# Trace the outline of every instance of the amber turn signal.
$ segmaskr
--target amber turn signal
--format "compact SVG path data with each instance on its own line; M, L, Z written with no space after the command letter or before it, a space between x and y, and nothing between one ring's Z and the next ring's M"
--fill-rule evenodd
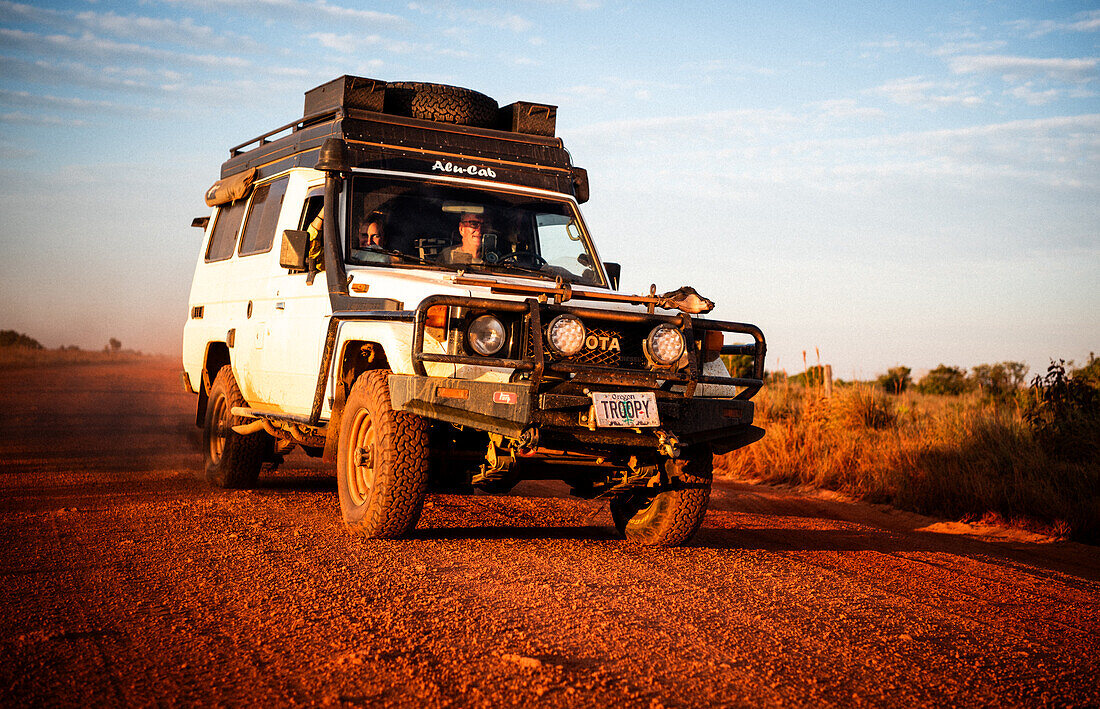
M426 326L436 328L445 328L447 323L448 311L448 307L443 305L429 307L426 314Z
M704 336L703 343L704 361L712 361L718 357L724 344L724 333L716 330L706 330Z

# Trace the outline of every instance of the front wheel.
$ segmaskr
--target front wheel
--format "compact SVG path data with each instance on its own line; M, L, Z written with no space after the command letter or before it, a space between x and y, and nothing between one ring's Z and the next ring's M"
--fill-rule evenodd
M411 413L392 410L388 384L389 370L371 370L360 375L351 389L341 418L337 462L337 473L340 504L345 525L353 532L372 538L396 538L404 536L415 527L420 516L428 482L428 459L429 443L428 428L424 419Z
M611 498L610 511L617 530L629 540L648 546L674 547L683 544L695 534L701 524L708 506L712 483L712 456L708 446L703 445L683 450L679 458L665 460L665 479L658 488L648 488Z

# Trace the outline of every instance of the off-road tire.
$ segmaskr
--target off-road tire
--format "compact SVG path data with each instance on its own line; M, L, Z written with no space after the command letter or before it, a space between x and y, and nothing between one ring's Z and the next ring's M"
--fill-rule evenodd
M683 544L695 534L702 522L708 505L712 483L712 456L708 446L699 446L682 450L679 458L665 460L665 470L668 482L655 490L647 489L611 498L610 509L616 529L629 540L647 546L673 547Z
M208 396L203 431L203 445L205 476L210 483L220 488L247 488L255 486L262 464L271 448L272 438L262 431L246 435L239 434L231 430L233 426L250 423L251 419L235 416L230 413L233 407L247 406L233 375L231 367L227 365L221 368L212 383Z
M416 118L473 127L494 127L497 121L498 103L490 97L466 88L437 84L417 82L391 82L386 85L386 112Z
M406 535L415 527L421 513L428 482L429 435L426 420L410 413L392 410L388 381L389 370L371 370L360 375L352 387L342 414L337 457L337 474L340 505L345 524L350 531L371 538L398 538Z

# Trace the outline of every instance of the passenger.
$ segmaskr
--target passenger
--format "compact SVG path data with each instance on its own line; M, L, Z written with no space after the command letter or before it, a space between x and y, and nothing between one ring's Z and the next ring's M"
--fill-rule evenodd
M323 252L323 227L324 211L323 206L314 219L313 219L307 228L308 238L308 261L311 272L324 271L325 267Z
M482 246L483 234L490 231L491 227L483 214L464 212L459 218L458 231L461 239L461 243L445 248L440 255L440 262L447 265L479 264L483 263L482 254Z

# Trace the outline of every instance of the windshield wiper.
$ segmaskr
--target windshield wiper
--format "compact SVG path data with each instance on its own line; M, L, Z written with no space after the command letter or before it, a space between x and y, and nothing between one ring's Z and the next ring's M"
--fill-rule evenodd
M440 266L438 262L432 261L399 251L387 249L375 246L371 246L366 249L372 252L386 254L400 259L404 261L425 265Z
M478 264L481 266L487 267L486 270L490 270L511 269L522 272L537 275L544 278L553 277L548 273L538 269L534 269L512 263L498 263L496 264Z

